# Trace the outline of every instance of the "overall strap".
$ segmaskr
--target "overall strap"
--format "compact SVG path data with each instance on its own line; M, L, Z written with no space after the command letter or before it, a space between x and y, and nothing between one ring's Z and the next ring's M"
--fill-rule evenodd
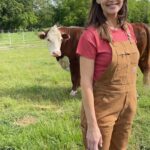
M127 36L129 41L131 42L129 43L132 43L132 39L131 34L130 32L128 23L126 23L125 28L126 28L125 32Z
M126 23L124 29L123 28L124 31L127 36L128 40L130 43L131 45L133 42L131 34L129 27L129 25L130 24ZM108 43L112 46L114 45L114 41L113 40Z

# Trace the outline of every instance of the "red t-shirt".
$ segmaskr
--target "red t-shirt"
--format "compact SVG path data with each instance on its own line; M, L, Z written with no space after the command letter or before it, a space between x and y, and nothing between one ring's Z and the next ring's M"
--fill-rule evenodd
M88 27L83 33L80 38L77 49L77 54L78 54L87 58L95 60L95 64L94 71L93 80L95 81L101 77L101 76L107 68L110 63L111 63L112 57L112 50L108 42L104 40L101 39L98 33L94 27ZM128 37L124 30L120 29L115 30L111 29L111 35L114 42L124 41L128 40ZM136 42L136 41L133 29L131 25L129 24L128 26L131 36L132 39Z

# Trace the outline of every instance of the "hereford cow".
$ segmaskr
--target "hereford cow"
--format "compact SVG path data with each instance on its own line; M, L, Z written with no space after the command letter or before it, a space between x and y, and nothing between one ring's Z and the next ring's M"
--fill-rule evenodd
M85 28L79 27L57 27L56 25L52 27L48 30L49 31L39 33L39 37L42 39L46 39L48 41L49 49L50 51L52 56L56 57L57 60L61 65L64 69L68 70L69 67L69 69L71 74L72 88L70 95L74 96L77 92L77 88L79 87L80 81L79 57L76 54L76 50L79 39L84 29ZM67 58L65 57L66 55L67 57Z
M39 37L42 39L46 39L47 40L49 45L49 49L51 52L52 56L56 57L56 58L64 69L70 69L72 85L72 89L70 93L73 97L76 93L80 83L79 60L79 58L77 54L76 55L76 50L77 46L80 36L84 30L84 28L80 27L62 27L52 26L48 31L39 33ZM137 45L140 53L140 57L139 66L141 70L144 75L144 84L150 85L150 32L148 28L145 24L141 23L137 24L137 23L131 25L133 25L133 26L137 41ZM67 56L67 58L65 57L63 56Z

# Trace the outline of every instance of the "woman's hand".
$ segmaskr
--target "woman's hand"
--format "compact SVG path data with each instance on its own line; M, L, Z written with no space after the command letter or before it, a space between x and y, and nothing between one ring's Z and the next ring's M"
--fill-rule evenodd
M99 128L97 125L93 127L88 127L86 137L87 143L87 147L88 149L86 150L98 150L99 145L101 148L102 146L102 136Z

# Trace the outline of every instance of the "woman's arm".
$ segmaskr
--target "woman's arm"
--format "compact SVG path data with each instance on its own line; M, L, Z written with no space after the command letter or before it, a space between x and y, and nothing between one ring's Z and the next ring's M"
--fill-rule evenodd
M94 64L94 60L92 59L90 59L80 56L80 66L81 82L81 86L82 98L84 109L86 114L89 114L85 116L87 117L87 123L89 126L93 126L97 125L97 123L95 115L94 105L93 88L93 80Z
M87 138L87 145L89 149L94 150L98 150L98 143L101 147L102 145L102 140L100 131L98 127L96 118L95 113L94 104L93 87L93 80L94 64L94 60L92 59L90 59L80 56L80 67L81 81L81 85L82 99L85 112L85 113L87 120L87 128L88 126L86 138Z

